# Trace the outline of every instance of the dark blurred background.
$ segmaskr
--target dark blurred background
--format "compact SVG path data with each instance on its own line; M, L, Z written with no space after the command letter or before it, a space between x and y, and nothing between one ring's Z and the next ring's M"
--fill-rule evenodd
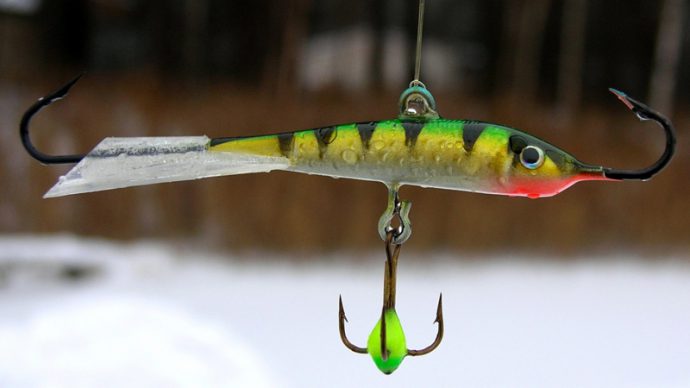
M69 167L46 167L31 159L20 145L17 128L21 115L35 100L84 70L89 72L67 99L46 110L34 123L34 140L44 151L56 153L86 152L105 136L207 135L211 137L260 134L396 116L398 96L412 78L417 9L417 0L265 0L243 1L211 0L0 0L0 232L37 234L63 232L117 239L160 238L217 249L290 251L296 254L379 248L376 223L386 204L386 189L380 184L299 175L282 172L159 185L45 200L40 197ZM606 90L615 86L670 116L678 128L678 153L668 169L650 182L582 183L552 199L529 200L406 187L401 196L413 201L414 234L407 246L418 250L443 250L461 255L520 251L559 257L580 256L594 251L636 253L653 258L672 253L688 253L690 222L690 170L687 135L690 73L690 8L685 0L594 1L590 0L428 0L422 78L436 97L443 117L481 119L521 128L567 150L585 162L623 168L648 166L663 151L663 134L652 124L642 124Z

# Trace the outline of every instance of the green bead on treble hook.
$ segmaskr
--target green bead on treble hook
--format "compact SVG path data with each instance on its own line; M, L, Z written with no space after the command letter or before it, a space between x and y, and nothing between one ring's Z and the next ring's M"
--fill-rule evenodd
M394 308L383 310L381 318L377 323L371 333L368 339L367 346L369 353L377 367L385 374L390 374L398 368L408 353L405 336L400 320Z

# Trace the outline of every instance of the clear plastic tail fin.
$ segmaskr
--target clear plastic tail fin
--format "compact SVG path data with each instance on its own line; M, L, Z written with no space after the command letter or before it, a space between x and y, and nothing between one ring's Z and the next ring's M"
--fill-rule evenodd
M220 176L262 172L289 168L288 158L262 156L228 152L208 152L209 138L205 136L195 137L152 137L130 138L106 138L71 170L56 183L43 197L47 198L136 186Z

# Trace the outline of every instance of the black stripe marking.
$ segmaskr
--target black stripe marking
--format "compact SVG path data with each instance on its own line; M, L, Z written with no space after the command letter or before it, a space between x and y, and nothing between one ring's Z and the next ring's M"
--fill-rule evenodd
M516 154L520 154L524 148L528 145L526 140L521 136L517 135L514 135L509 138L509 147L512 152Z
M217 138L211 139L210 146L212 147L226 143L237 139L238 138L228 137L224 137L222 138Z
M487 126L483 124L473 123L463 125L463 138L464 148L466 152L471 152L477 140L486 127Z
M551 149L547 149L545 152L548 157L560 168L563 168L565 165L565 156L561 153Z
M376 122L370 122L368 123L361 123L357 124L357 127L364 149L369 150L370 146L371 139L376 128Z
M325 153L327 149L329 144L330 144L336 139L337 135L337 127L324 127L326 128L315 129L314 134L317 140L319 147L319 157L322 158Z
M292 153L293 149L294 141L294 133L288 133L278 134L277 137L281 154L286 157L290 157Z
M416 144L418 137L422 130L424 126L424 124L417 122L406 121L406 122L401 123L405 131L405 143L407 147L413 148Z
M520 164L520 155L523 149L528 145L526 140L522 136L516 135L512 135L514 136L510 136L508 146L510 151L512 151L514 160L513 159L513 164L516 165Z

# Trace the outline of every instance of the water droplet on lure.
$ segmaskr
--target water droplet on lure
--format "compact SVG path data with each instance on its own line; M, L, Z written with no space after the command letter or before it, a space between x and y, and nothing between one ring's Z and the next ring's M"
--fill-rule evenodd
M342 157L345 162L351 165L355 164L358 161L358 157L354 150L348 149L347 149L342 152Z

